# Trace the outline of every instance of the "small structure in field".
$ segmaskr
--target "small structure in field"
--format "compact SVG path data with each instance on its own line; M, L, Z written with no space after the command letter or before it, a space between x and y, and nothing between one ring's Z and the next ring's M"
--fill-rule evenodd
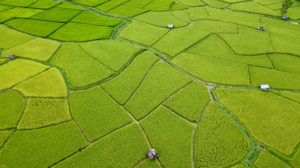
M270 90L270 86L267 84L260 84L260 89L266 91Z
M288 16L284 15L282 17L283 20L288 20L290 18Z
M12 60L16 59L16 55L10 54L11 55L7 55L7 58L11 60Z
M174 25L172 24L168 24L168 28L171 29L175 28L174 27Z
M158 158L158 155L156 150L155 149L151 149L146 152L147 157L151 160L155 160L155 158Z
M260 26L259 25L258 30L263 31L265 30L264 27Z

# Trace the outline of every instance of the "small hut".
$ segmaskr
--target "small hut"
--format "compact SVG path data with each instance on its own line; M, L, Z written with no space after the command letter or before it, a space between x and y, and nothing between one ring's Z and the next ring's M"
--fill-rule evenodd
M16 59L16 55L10 54L11 55L7 55L7 58L11 60L12 60Z
M155 149L151 149L146 152L147 157L151 160L155 160L155 158L158 158L158 155L156 150Z
M260 87L260 89L266 91L270 90L270 86L267 84L261 84Z
M265 30L264 27L260 26L259 25L258 30L263 31Z
M168 24L168 28L171 29L175 28L174 27L174 25L172 24Z

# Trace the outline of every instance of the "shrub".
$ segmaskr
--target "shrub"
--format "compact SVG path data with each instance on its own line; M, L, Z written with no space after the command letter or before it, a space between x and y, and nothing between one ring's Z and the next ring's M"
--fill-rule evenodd
M288 9L293 3L291 0L284 0L283 5L282 3L281 13L282 15L286 14Z

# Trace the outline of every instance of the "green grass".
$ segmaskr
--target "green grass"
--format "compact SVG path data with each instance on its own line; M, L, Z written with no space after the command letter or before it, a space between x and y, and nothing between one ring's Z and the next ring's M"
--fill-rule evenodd
M141 124L145 131L150 141L153 146L157 151L159 155L159 159L164 166L165 167L179 168L184 167L192 167L192 158L191 151L193 130L194 128L193 126L177 116L164 107L160 107L153 112L151 115L141 122Z
M54 33L50 35L50 38L57 40L64 41L74 41L79 42L84 41L88 41L100 39L106 39L110 38L111 35L114 30L114 28L110 27L100 26L85 24L78 23L74 23L70 22L71 23L68 23L62 27Z
M211 8L207 8L208 13L208 17L204 17L207 18L217 20L225 21L238 24L252 27L256 29L257 29L257 27L261 25L260 21L260 17L256 15L253 15L246 13L231 11L226 11L219 9Z
M102 89L96 87L85 91L71 92L70 99L70 105L72 114L74 118L83 130L89 140L93 141L122 126L132 121L132 120L125 110L123 109L110 98Z
M225 8L229 6L230 4L223 1L215 0L204 0L204 2L208 4L210 6L216 8Z
M233 166L230 167L233 168L247 168L243 165L241 164L237 164Z
M300 57L288 55L286 54L271 54L273 55L269 55L269 56L273 63L275 68L280 71L282 71L294 73L300 73L300 68L299 70L300 64Z
M172 11L183 10L183 9L187 9L189 8L184 5L180 4L179 4L175 2L171 4L171 7Z
M129 126L111 134L111 135L104 138L98 141L92 145L71 157L58 164L53 168L96 168L100 165L104 167L131 167L140 160L145 157L145 153L149 148L147 145L146 140L141 131L142 131L135 123Z
M6 22L5 23L6 25L22 32L29 33L27 34L35 35L43 37L47 37L49 35L54 31L61 26L62 26L62 23L52 22L36 20L26 19L14 19Z
M249 144L244 136L239 129L226 115L215 103L211 102L205 110L200 122L196 131L195 142L195 146L194 150L195 154L194 158L196 167L227 167L237 162L244 157L249 147Z
M14 17L25 18L32 16L42 11L43 10L35 9L27 8L15 7L17 8L13 8L2 12L0 12L0 22L3 22L8 20L14 18Z
M0 165L6 167L14 167L31 168L33 167L38 168L47 167L65 157L77 151L88 144L84 140L84 139L79 130L74 122L67 122L69 123L61 124L56 126L39 129L35 130L25 131L18 131L13 134L5 146L0 153Z
M210 99L210 94L209 96L208 90L205 86L198 83L194 82L173 96L164 103L166 106L180 115L186 118L191 121L197 122L199 120L201 111L202 111L205 106Z
M12 134L13 130L3 130L5 131L0 131L0 150L2 146L10 136Z
M290 24L292 23L288 22L282 20L272 19L268 17L261 17L262 26L263 24L271 34L270 33L272 41L275 38L272 38L272 37L274 33L277 37L278 35L280 36L276 38L282 38L280 42L280 39L277 39L278 41L277 43L275 39L275 41L274 45L276 43L278 44L276 45L281 48L279 49L284 49L285 47L286 46L293 45L293 43L289 43L285 45L285 43L283 43L283 40L287 37L292 36L299 38L300 36L298 33L300 31L300 27L299 26L295 24ZM282 44L282 48L281 46Z
M67 76L68 80L72 86L73 87L82 87L102 80L108 77L113 74L113 71L112 71L91 57L80 48L78 44L72 43L64 43L54 56L50 61L50 63L59 67L63 69Z
M13 168L78 167L83 168L125 168L129 167L144 168L170 167L191 168L206 167L219 168L300 167L299 141L300 77L300 26L293 21L300 21L299 11L300 1L292 0L293 4L285 14L291 18L285 22L280 16L283 0L137 0L0 0L0 168ZM152 161L146 158L145 152L154 147L158 152L159 160ZM259 86L262 82L271 85L271 91L260 91ZM17 59L6 58L11 54L17 55ZM175 28L169 29L167 24L174 24ZM258 26L263 26L265 31L257 30Z
M136 167L139 168L160 168L160 166L158 162L159 161L155 161L147 160L143 162Z
M269 35L266 31L261 31L250 28L243 27L239 27L239 34L222 34L220 35L231 47L236 53L241 54L251 55L260 54L271 52L273 52L273 50L272 46L270 42Z
M274 93L275 93L289 99L291 99L299 103L300 103L300 93L285 92L278 92L274 91Z
M268 152L264 151L261 151L257 159L254 163L254 165L258 168L270 168L268 167L277 168L290 168L290 166L289 166L285 163Z
M34 37L29 35L24 34L10 29L2 25L0 25L0 32L2 32L0 38L0 48L7 49L8 49L26 42L30 40L34 39ZM5 57L3 54L2 55L2 57Z
M139 119L147 114L157 106L166 98L174 92L182 87L192 80L185 76L181 73L175 70L169 65L165 63L161 62L155 65L149 72L137 90L125 106L125 108L131 112L135 118Z
M281 2L281 0L256 0L256 2L261 4L266 5L278 2Z
M143 53L137 56L133 61L120 75L106 83L102 85L102 88L108 92L118 103L123 104L126 102L126 101L138 86L140 82L149 69L158 59L159 58L152 53L150 52L143 52Z
M87 52L94 57L94 58L115 71L117 71L121 69L133 56L141 50L141 48L137 46L128 43L110 40L105 40L107 41L96 41L85 43L81 43L80 46Z
M277 16L280 15L280 12L275 12L275 11L268 8L262 5L252 1L250 1L246 2L236 3L230 6L229 8L234 10L250 12L256 13L269 15L273 15Z
M0 90L7 89L20 82L31 77L32 76L37 74L43 71L48 67L44 65L31 61L30 61L18 59L17 60L11 61L1 66L0 67L0 73L1 79L0 86Z
M148 4L151 3L152 0L129 0L129 1L124 4L124 5L137 8L142 8Z
M20 6L25 7L30 5L36 1L37 0L1 0L0 3L1 4L7 5Z
M300 165L300 151L298 147L298 150L295 154L291 161L291 165L293 165L295 167L299 167Z
M206 5L204 2L196 0L180 0L177 2L181 2L183 4L191 7L204 6Z
M224 2L232 3L243 2L245 0L224 0Z
M84 9L84 8L80 6L76 6L68 3L63 3L59 5L56 7L67 9L72 9L79 10L83 11L87 9ZM87 2L86 0L85 2Z
M299 103L296 103L270 93L257 90L245 90L231 89L217 88L216 92L218 97L223 105L227 107L233 115L237 117L246 127L251 135L256 139L262 143L269 146L286 155L291 154L296 146L299 140L300 136L296 131L300 129L300 125L298 121L300 114L299 108L300 108Z
M0 65L2 65L8 63L10 61L7 59L0 59Z
M31 99L27 99L26 106L24 113L20 122L18 125L18 129L30 129L47 126L69 120L71 119L68 106L68 100L64 99L56 99L38 98L35 98Z
M109 11L109 13L110 13L114 15L119 15L129 17L133 17L142 13L146 12L148 10L142 9L131 7L127 7L129 6L121 5L123 6L119 6Z
M34 60L46 61L51 57L60 45L61 44L55 41L40 38L36 38L34 39L29 41L25 43L19 45L15 47L3 51L4 56L5 55L14 54L14 55L22 57L36 59Z
M71 9L67 9L59 8L55 7L48 10L46 10L35 15L30 18L36 19L50 21L62 22L66 22L68 21L79 13L79 11Z
M153 0L151 3L144 7L146 9L153 11L167 11L170 7L173 2L173 0Z
M183 10L178 10L176 11L171 11L171 14L183 21L188 23L191 24L192 24L191 21L189 14L185 11Z
M121 20L108 17L104 16L89 12L85 11L75 17L70 21L75 22L76 22L89 24L103 26L115 26L122 22Z
M221 59L211 57L207 57L204 55L199 55L186 53L182 53L175 58L172 62L178 67L190 74L204 81L218 83L232 85L249 85L248 74L248 69L247 65L239 63Z
M201 41L192 47L187 50L186 52L195 54L204 55L210 57L214 57L233 61L247 64L252 65L262 66L265 67L272 68L272 64L266 54L255 56L250 56L238 55L234 53L222 39L215 35L212 35L207 38Z
M89 6L95 6L108 1L109 0L70 0L72 1L76 3L77 3Z
M295 45L293 44L299 44L300 42L300 36L295 38L293 35L294 34L286 35L280 34L276 34L272 33L271 36L272 42L274 49L275 52L284 53L295 54L300 55L300 53L299 48Z
M265 5L265 6L273 10L280 10L282 7L282 2L278 2L276 3Z
M300 7L299 6L297 7L289 8L287 14L290 18L295 19L300 19L300 15L299 17L300 13L299 10L300 12Z
M193 21L206 18L208 17L208 13L206 8L189 8L185 10L189 15L190 19Z
M38 0L38 1L31 5L30 7L34 8L47 9L51 8L58 5L59 4L61 4L61 2L49 0Z
M238 33L238 25L230 23L217 21L209 20L201 20L196 22L199 26L199 28L200 28L206 31L214 33L228 33L233 34Z
M1 120L0 129L12 128L17 126L19 118L20 118L25 107L25 100L23 96L19 93L15 91L8 91L6 92L0 93L0 122Z
M23 93L25 96L30 97L66 97L67 95L67 90L66 85L62 76L58 70L54 68L52 68L48 70L21 83L13 88Z
M186 26L189 24L189 20L187 21L180 19L180 17L177 17L171 12L170 11L160 12L151 12L151 11L144 14L138 16L133 19L135 19L152 25L159 26L167 28L169 23L174 25L174 27L179 27ZM183 15L187 15L187 13L181 13L182 16L181 17L186 17Z
M1 5L0 6L0 11L4 11L5 10L13 8L11 6Z
M102 4L101 5L96 7L98 9L102 11L108 11L112 9L117 7L117 6L121 5L129 0L115 0L113 1L107 1L106 3Z
M142 44L149 46L151 46L152 45L164 35L168 32L168 29L154 26L137 21L133 21L130 25L125 28L120 35L121 38L136 42Z
M156 43L152 47L162 52L171 56L174 56L179 53L183 50L194 44L209 34L209 32L199 29L199 24L197 23L192 24L192 25L185 27L171 30L169 33Z
M269 84L271 88L282 89L295 90L299 90L300 88L300 75L298 74L291 73L285 72L280 71L271 69L256 67L249 67L250 77L250 78L252 85L257 86L258 86L261 84Z

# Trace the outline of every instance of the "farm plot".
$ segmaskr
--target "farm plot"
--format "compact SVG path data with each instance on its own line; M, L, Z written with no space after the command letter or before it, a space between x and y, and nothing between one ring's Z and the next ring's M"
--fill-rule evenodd
M216 168L286 168L300 167L300 23L300 2L295 0L140 0L0 0L0 168L110 168L199 168L203 167ZM146 152L152 148L156 149L159 157L153 161L146 157ZM260 84L269 84L270 90L264 91L260 89Z

